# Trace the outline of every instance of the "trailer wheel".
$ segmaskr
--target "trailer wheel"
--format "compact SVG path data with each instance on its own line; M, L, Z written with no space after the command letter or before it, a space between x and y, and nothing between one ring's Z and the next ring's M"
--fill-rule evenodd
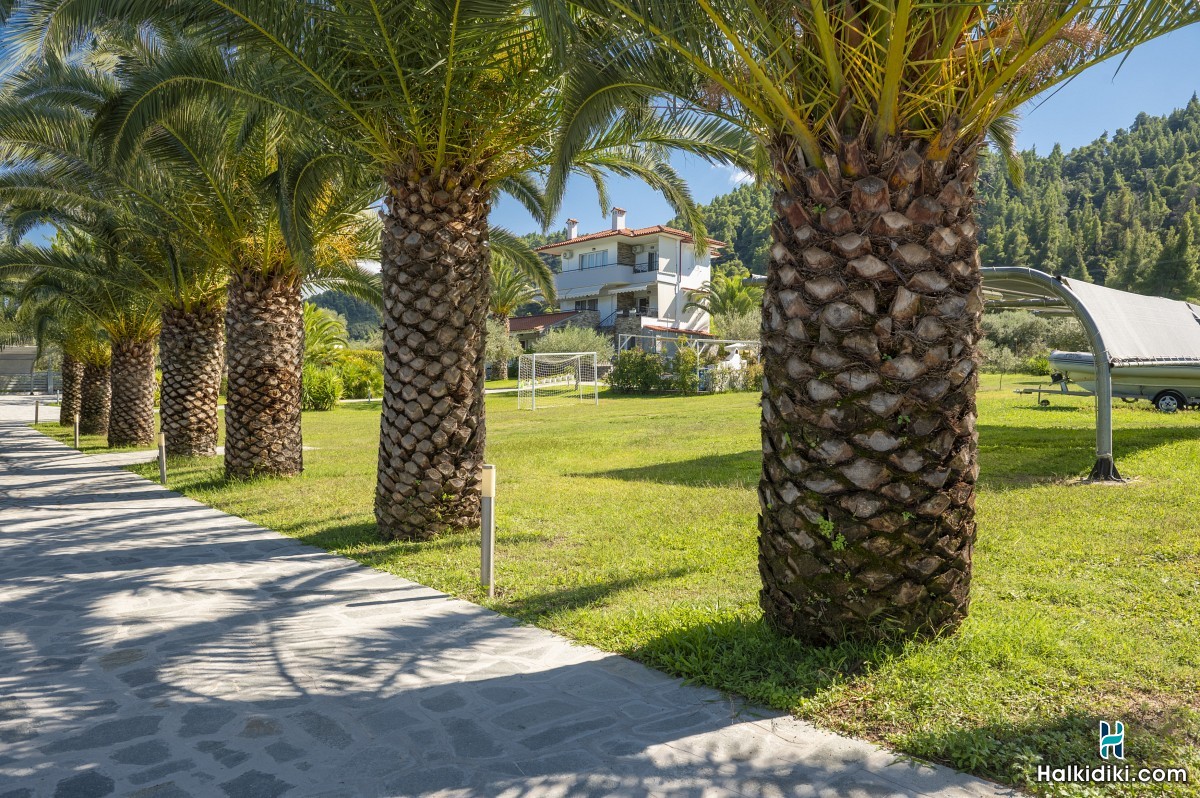
M1038 404L1043 407L1047 407L1050 406L1050 400L1048 399L1041 399Z
M1155 406L1160 412L1169 413L1173 413L1185 408L1187 403L1185 397L1177 391L1168 390L1161 392L1154 397L1153 402Z

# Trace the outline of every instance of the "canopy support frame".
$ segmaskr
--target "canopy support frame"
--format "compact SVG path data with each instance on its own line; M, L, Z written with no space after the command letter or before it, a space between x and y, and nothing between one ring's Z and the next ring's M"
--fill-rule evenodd
M1029 267L1003 267L986 267L981 270L985 281L989 275L1026 281L1050 293L1068 307L1081 323L1087 335L1092 352L1095 366L1096 444L1096 460L1087 482L1124 482L1116 466L1113 453L1112 388L1111 362L1108 349L1099 328L1087 308L1073 292L1056 277Z

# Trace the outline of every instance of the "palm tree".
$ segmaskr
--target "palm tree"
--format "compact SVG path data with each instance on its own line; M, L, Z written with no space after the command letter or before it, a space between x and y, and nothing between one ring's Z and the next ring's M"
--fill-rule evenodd
M120 237L126 250L140 250L144 256L140 270L128 273L162 310L161 359L161 422L169 454L212 455L217 439L217 405L222 366L224 273L189 247L189 238L207 238L208 233L194 224L195 201L189 186L143 156L123 171L97 157L93 118L120 89L110 65L116 37L106 36L68 64L54 57L10 76L0 106L0 148L15 165L0 176L0 198L14 217L13 238L39 223L63 228L103 226L108 232L103 238ZM64 352L64 399L70 399L75 360ZM62 413L62 423L71 423L69 413Z
M87 318L106 334L108 345L100 348L84 361L84 372L80 392L81 430L94 434L107 434L109 447L146 447L154 442L155 343L159 330L158 310L144 293L138 291L129 275L138 271L125 256L81 231L61 231L49 247L25 244L0 247L0 274L23 276L22 300L58 307L61 315ZM109 388L97 383L107 373Z
M1200 18L1196 3L1040 0L952 4L939 0L813 0L803 3L733 0L670 3L657 0L574 0L593 17L628 30L628 44L576 69L560 167L572 158L571 140L604 123L625 92L643 96L669 91L691 106L742 125L759 139L775 189L773 238L764 299L760 564L764 616L777 628L813 642L931 632L956 626L967 614L975 522L975 483L978 472L975 397L982 298L973 203L979 155L988 137L1011 152L1013 113L1027 101L1098 63Z
M103 68L64 67L52 56L21 74L20 108L26 113L31 99L40 100L47 117L72 111L84 117L91 132L84 153L60 147L40 155L34 170L7 179L11 195L45 197L48 203L81 202L68 185L81 174L104 187L105 211L126 220L122 228L158 254L142 275L144 286L163 308L163 422L171 454L211 455L216 442L217 405L226 335L229 381L225 459L227 476L292 475L302 470L300 411L301 281L339 288L378 302L377 281L356 265L377 239L377 225L363 213L372 196L337 155L303 148L277 115L256 115L203 98L155 118L127 148L108 131L114 119L141 95L140 77L171 58L220 58L219 50L163 26L147 37L145 29L108 23L86 50ZM38 141L37 135L13 136L0 127L0 140Z
M685 310L696 308L704 310L711 316L730 314L745 314L759 311L762 306L762 288L744 285L741 278L735 277L730 278L718 277L712 281L704 283L703 290L691 293Z
M346 327L342 320L331 311L306 302L303 306L303 314L304 364L326 367L332 366L336 358L338 350L346 348L348 344Z
M488 306L488 245L500 242L487 223L496 196L506 192L543 217L535 173L549 165L560 109L564 59L554 57L560 47L523 0L449 4L432 0L380 4L375 0L346 0L332 5L320 0L25 0L9 21L9 29L31 49L70 46L102 19L180 16L193 25L207 22L227 53L231 44L264 55L262 61L187 58L146 77L145 101L130 105L120 127L135 132L175 99L225 86L265 107L289 109L291 123L326 130L375 166L384 197L381 255L384 296L385 387L375 507L379 529L387 536L421 540L449 527L474 526L479 518L478 476L484 452L483 332ZM680 144L706 157L743 162L745 140L730 128L705 128L708 138L689 140L650 113L597 133L576 150L573 168L598 181L605 171L638 176L664 194L699 232L703 227L684 184L665 160L665 146ZM639 129L654 129L653 147L632 147Z
M517 270L507 258L493 253L490 262L490 278L489 313L507 325L507 320L516 313L519 308L544 296L543 292L528 279L526 275Z

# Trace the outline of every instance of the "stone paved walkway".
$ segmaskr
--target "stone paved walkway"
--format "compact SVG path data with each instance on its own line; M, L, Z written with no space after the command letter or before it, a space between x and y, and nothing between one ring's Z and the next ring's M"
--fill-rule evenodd
M281 796L800 796L874 798L921 795L959 798L1007 794L992 785L945 769L912 764L865 743L827 734L788 717L746 706L613 655L582 646L408 581L373 571L180 497L127 472L76 453L14 421L33 413L27 402L0 400L0 797L90 798L94 796L262 798Z

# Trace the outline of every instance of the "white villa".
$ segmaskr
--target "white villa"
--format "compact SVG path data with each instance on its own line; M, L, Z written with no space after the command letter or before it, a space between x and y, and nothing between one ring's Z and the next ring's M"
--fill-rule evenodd
M662 225L640 228L627 228L624 209L613 208L611 229L579 236L577 219L568 219L568 240L541 247L537 251L560 257L561 271L555 276L560 313L510 319L515 334L528 340L552 327L564 325L589 326L610 334L677 333L691 335L708 335L709 314L699 309L685 309L691 292L699 290L711 279L711 259L724 243L710 239L698 252L691 233Z

